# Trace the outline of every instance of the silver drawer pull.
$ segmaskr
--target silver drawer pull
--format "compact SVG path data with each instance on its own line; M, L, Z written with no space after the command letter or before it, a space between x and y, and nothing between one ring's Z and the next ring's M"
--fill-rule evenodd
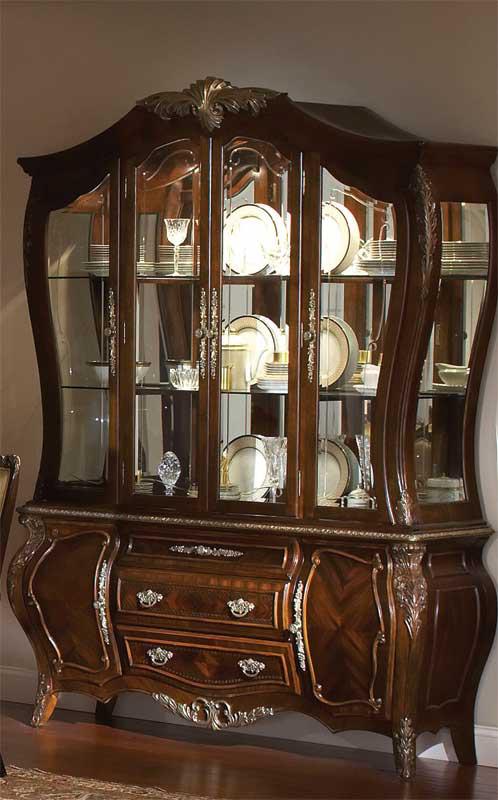
M250 678L258 676L267 666L262 662L257 661L251 658L239 660L238 665L242 671L245 676Z
M208 557L231 558L238 558L244 555L243 551L238 551L225 548L211 547L203 545L173 545L168 549L172 552L184 555L194 555Z
M173 657L173 653L160 647L156 647L148 650L147 655L154 666L162 666L166 665L169 660Z
M248 601L242 598L238 598L237 600L229 600L227 603L228 608L229 608L232 615L236 618L242 618L246 616L249 612L253 611L255 607L254 603Z
M154 606L163 600L163 595L151 589L148 589L143 591L138 592L136 596L141 607L150 608Z

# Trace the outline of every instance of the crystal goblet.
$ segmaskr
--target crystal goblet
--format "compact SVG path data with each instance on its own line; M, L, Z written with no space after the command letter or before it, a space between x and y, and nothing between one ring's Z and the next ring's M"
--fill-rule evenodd
M188 228L190 222L190 218L169 218L164 220L168 239L174 247L174 266L173 275L177 276L180 274L178 270L179 258L179 247L186 239Z

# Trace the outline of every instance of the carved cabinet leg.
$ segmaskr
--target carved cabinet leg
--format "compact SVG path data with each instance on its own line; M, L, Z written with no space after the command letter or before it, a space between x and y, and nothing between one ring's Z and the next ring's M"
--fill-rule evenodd
M110 724L112 720L114 708L117 701L117 697L114 697L104 702L100 701L96 702L95 714L95 718L98 723L106 724Z
M416 735L410 718L405 716L401 718L398 728L393 733L393 746L396 769L404 780L410 780L415 776L416 766Z
M456 754L458 759L461 764L474 765L477 763L473 720L467 723L455 725L450 728L451 737Z
M37 693L35 701L35 706L31 722L32 727L41 727L49 720L57 704L58 698L58 693L53 691L51 679L44 674L40 674Z

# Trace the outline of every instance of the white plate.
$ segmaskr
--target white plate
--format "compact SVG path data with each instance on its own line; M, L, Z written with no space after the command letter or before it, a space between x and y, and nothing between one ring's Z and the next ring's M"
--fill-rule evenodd
M321 247L321 271L325 273L333 272L340 273L351 264L360 246L360 235L358 225L354 216L344 205L334 202L322 204Z
M327 504L327 501L334 500L344 495L351 480L351 470L350 463L342 446L332 440L327 440L325 444L325 450L318 453L317 464L318 470L317 493L318 501L319 505Z
M223 235L223 258L224 268L240 275L253 275L263 272L268 265L268 253L276 251L279 246L281 232L276 217L281 221L286 235L285 225L277 213L267 205L255 204L245 204L233 210L226 220Z
M259 501L263 499L268 491L268 474L269 470L264 443L259 437L252 435L247 435L234 438L223 451L227 458L228 475L230 483L239 487L242 500Z
M355 333L346 322L335 317L323 317L320 322L320 365L319 370L320 386L328 388L340 382L345 383L352 377L357 367L359 352L358 342Z
M279 329L270 319L261 315L249 315L234 318L229 325L229 329L238 335L247 346L250 353L251 375L251 384L256 383L258 376L264 374L265 363L273 361L273 354L278 349ZM227 328L224 333L228 333Z

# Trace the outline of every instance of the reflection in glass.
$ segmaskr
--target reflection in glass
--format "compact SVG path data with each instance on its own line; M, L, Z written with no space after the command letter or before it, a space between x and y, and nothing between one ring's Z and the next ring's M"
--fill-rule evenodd
M224 183L224 224L222 246L222 306L220 430L220 500L240 499L249 502L285 503L287 414L288 410L289 338L288 278L290 270L290 216L288 212L288 186L290 163L270 144L257 140L235 139L224 149L223 167Z
M372 429L375 423L375 401L380 374L385 332L396 259L396 227L392 206L369 197L360 191L339 182L326 169L322 169L322 185L318 359L319 397L317 457L317 504L321 506L344 506L369 509L376 505L370 454Z
M437 503L456 502L465 499L463 480L463 420L468 376L470 371L472 348L485 293L489 256L489 232L487 207L482 204L460 203L442 203L442 223L443 233L441 275L433 329L430 339L421 382L417 412L415 447L415 468L418 496L420 503Z

